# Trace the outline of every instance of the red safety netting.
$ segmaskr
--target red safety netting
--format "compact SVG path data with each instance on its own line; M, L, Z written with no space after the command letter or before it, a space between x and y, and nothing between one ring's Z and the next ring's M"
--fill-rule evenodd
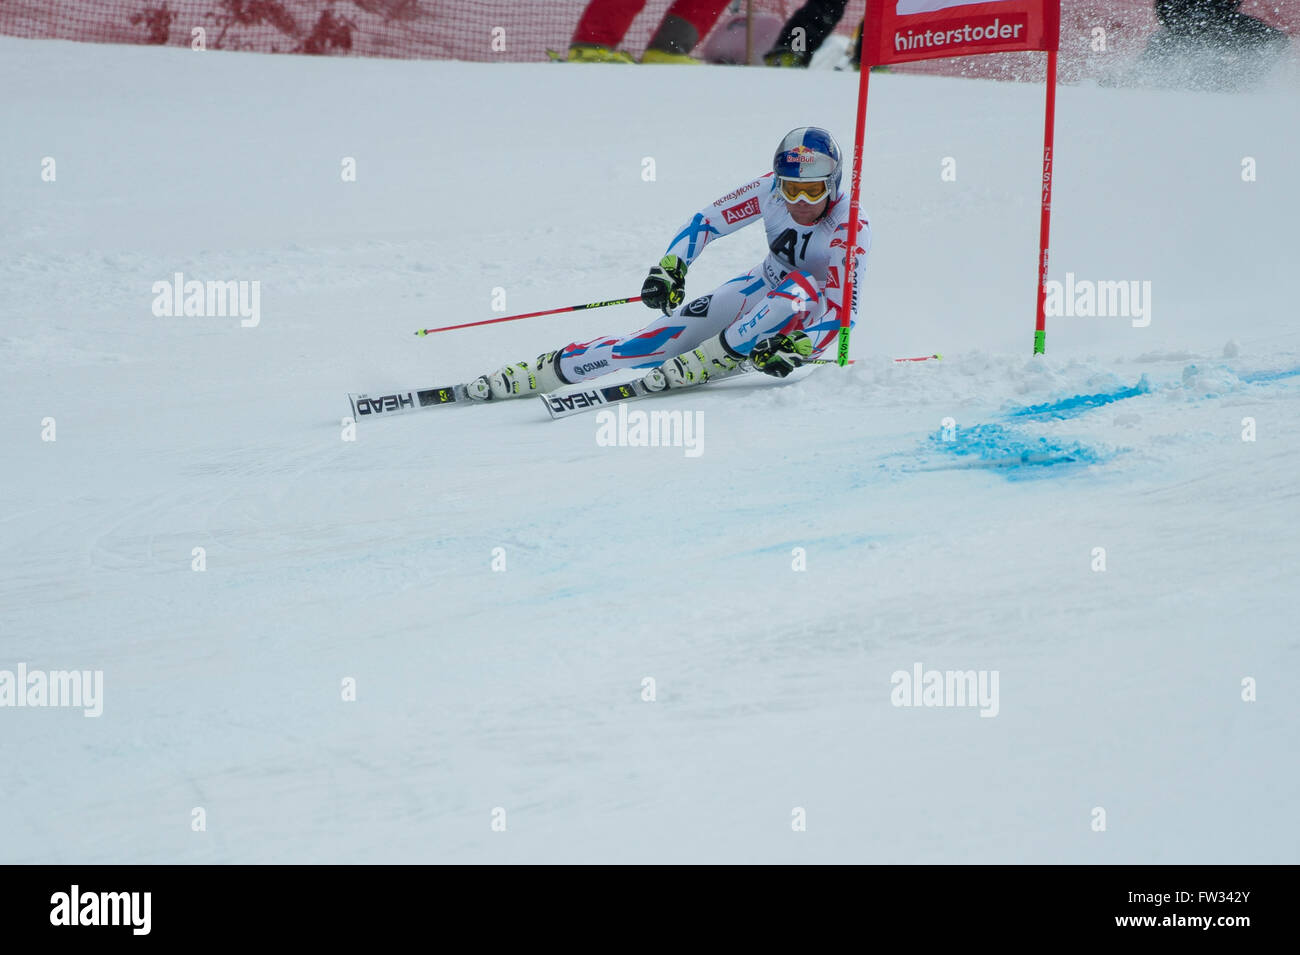
M279 0L0 0L0 34L81 41L191 46L194 28L202 28L205 48L237 50L488 61L535 61L547 59L547 50L566 51L587 4L584 0ZM626 32L621 48L639 57L671 4L671 0L613 0L615 5L641 9ZM799 0L756 0L752 7L771 33L800 6ZM724 8L696 53L725 32L744 34L742 3L739 14ZM849 32L860 17L865 0L855 0L840 29Z
M538 61L547 59L547 50L565 52L589 3L583 0L183 0L0 0L0 33L21 37L190 47L199 29L206 49L486 61ZM1157 25L1150 0L1063 0L1060 77L1064 83L1096 75L1125 57L1136 55ZM899 71L955 74L1010 79L1042 79L1042 54L1022 53L936 60L896 67ZM743 59L746 4L683 0L693 7L721 10L692 53L710 59ZM639 58L673 0L596 0L627 15L638 9L619 47ZM752 0L755 55L760 56L803 0ZM1291 32L1300 32L1300 3L1289 0L1245 0L1241 10ZM848 35L861 20L867 0L851 0L835 32ZM1104 30L1105 48L1098 50L1098 29Z

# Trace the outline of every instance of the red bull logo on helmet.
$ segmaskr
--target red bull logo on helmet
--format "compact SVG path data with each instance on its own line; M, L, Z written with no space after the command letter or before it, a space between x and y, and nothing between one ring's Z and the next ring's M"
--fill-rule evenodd
M800 163L810 163L816 161L817 156L814 150L806 146L801 144L787 151L785 159L787 162Z

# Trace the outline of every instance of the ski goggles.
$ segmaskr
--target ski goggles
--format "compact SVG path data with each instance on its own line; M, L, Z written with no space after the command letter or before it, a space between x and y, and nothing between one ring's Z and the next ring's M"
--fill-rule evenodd
M810 204L816 204L828 195L828 179L796 179L780 178L779 183L779 189L782 196L787 202L804 202Z

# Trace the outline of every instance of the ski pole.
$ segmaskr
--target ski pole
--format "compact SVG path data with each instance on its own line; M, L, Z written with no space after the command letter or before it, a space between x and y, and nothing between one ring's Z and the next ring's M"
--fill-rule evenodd
M426 336L434 333L489 324L512 321L533 317L564 312L584 310L641 301L641 296L635 296L624 298L569 306L493 319L447 326L417 330L414 334L418 336Z
M895 362L918 362L932 360L942 360L942 355L938 353L927 355L914 357L896 358L892 360ZM838 360L818 359L813 359L803 362L803 364L834 365L839 364ZM857 359L848 359L847 363L856 363Z

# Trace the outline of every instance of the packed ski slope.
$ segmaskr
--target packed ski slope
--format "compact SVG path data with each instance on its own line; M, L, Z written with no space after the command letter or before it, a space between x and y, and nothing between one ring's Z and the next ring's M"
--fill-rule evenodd
M0 859L6 862L1296 862L1297 496L1300 344L1295 303L1300 125L1293 77L1250 97L1071 87L1059 91L1052 277L1151 283L1149 325L1124 316L1051 319L1045 357L1031 358L1043 90L1027 86L897 75L873 76L863 195L876 233L851 368L821 367L782 383L756 375L629 407L698 413L700 448L601 446L593 415L551 422L537 401L438 410L361 424L347 441L345 393L452 383L567 342L640 327L649 313L635 305L416 338L413 329L491 317L498 288L510 313L629 295L690 213L767 168L774 143L794 125L823 124L851 144L856 76L829 72L378 62L0 40L0 390L0 669L103 670L102 716L70 708L0 707ZM185 279L260 282L258 320L154 315L152 285ZM916 667L997 674L996 706L895 706L893 673ZM695 295L755 264L763 251L757 228L714 245L689 273ZM937 352L944 361L895 365L889 357Z

